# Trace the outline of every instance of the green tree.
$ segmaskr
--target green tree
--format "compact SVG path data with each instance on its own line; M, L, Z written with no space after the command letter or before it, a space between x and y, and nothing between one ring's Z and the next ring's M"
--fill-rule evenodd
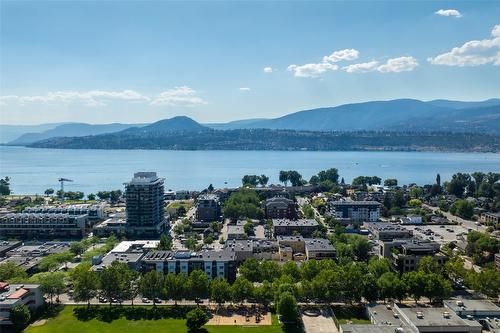
M259 177L259 184L263 187L265 187L267 184L269 180L269 177L263 174Z
M263 281L263 282L254 288L254 296L257 302L262 304L266 306L271 302L274 296L273 291L272 285L271 283L267 281Z
M397 179L391 178L387 179L385 179L384 182L384 186L392 187L393 186L397 186L398 184L398 183Z
M27 275L26 271L21 267L17 266L14 262L10 261L3 262L5 263L0 264L0 281L5 281L17 279L24 279L28 276Z
M148 272L144 274L140 280L139 287L139 293L144 297L152 300L154 308L156 305L156 299L160 297L162 294L164 281L164 277L162 273L154 270Z
M178 301L182 300L187 294L187 285L188 277L186 273L183 272L178 274L173 273L169 273L165 276L164 283L164 289L167 299L171 299L174 300L176 306Z
M87 195L88 200L93 201L97 200L96 199L96 195L92 193L91 193Z
M189 292L190 299L196 300L206 298L208 295L209 284L208 279L206 275L203 271L199 270L193 270L189 276L187 283L187 289Z
M286 187L289 180L289 172L287 171L281 170L279 173L279 181L285 184L285 188Z
M259 178L261 178L257 175L244 175L242 179L242 185L245 186L256 187L259 183Z
M411 296L414 300L416 304L420 298L425 295L426 277L424 273L420 272L413 271L411 272L403 273L402 280L407 290L407 294Z
M75 268L71 273L71 278L73 282L73 286L74 290L73 297L75 301L80 302L78 301L87 302L88 308L90 305L90 300L96 296L98 288L99 281L95 271L91 270L90 264L86 263L82 263Z
M231 287L231 296L232 300L236 303L238 302L242 302L246 299L252 298L253 294L253 285L250 281L245 278L240 276L235 281Z
M496 270L492 268L488 268L483 270L479 273L472 272L471 274L472 278L468 278L472 281L473 288L482 293L488 296L493 298L497 297L500 292L500 271Z
M254 226L252 222L246 222L244 225L244 230L245 234L249 236L254 234Z
M391 272L391 268L390 263L386 258L374 257L372 257L369 262L368 265L368 271L377 278L381 277L384 273Z
M231 299L231 294L232 292L231 287L227 281L225 279L221 278L216 278L210 282L210 300L218 304L219 306L227 301Z
M386 299L393 299L402 300L406 293L406 289L403 282L402 282L397 274L392 272L387 272L382 274L377 281L377 285L381 298Z
M447 183L445 183L447 192L454 195L455 195L460 198L464 196L465 190L469 185L471 182L471 178L469 174L463 173L458 173L453 175L451 180Z
M456 215L466 219L471 219L474 213L474 205L470 202L466 200L456 200L450 207L450 212L454 215Z
M425 256L419 260L418 266L418 270L426 274L435 273L441 273L441 268L437 262L433 257L429 256Z
M261 278L259 267L259 263L256 259L252 258L248 258L241 264L239 270L240 274L246 278L247 279L253 282L258 282L262 281L262 276Z
M23 330L28 324L31 319L31 314L27 306L23 304L22 304L14 306L10 311L10 315L9 318L17 332L22 332Z
M259 271L261 279L263 280L272 281L277 278L281 277L281 268L277 262L269 260L265 260L260 263Z
M260 200L257 194L254 190L245 189L237 192L232 193L231 195L224 205L223 209L223 213L225 217L230 219L235 220L243 218L260 219L263 217L263 210L261 206Z
M172 237L169 235L162 234L160 237L160 241L157 247L158 250L162 250L164 251L171 250L172 248L173 243L172 241Z
M281 315L282 319L285 323L288 322L296 322L298 317L298 306L295 298L293 294L289 292L284 292L279 296L279 300L277 304L277 312Z
M6 178L0 179L0 195L9 195L11 194L10 185L10 181L9 177L4 177Z
M450 282L446 280L439 274L434 273L430 273L425 275L425 280L424 295L432 302L439 301L449 296L452 290Z
M43 293L49 296L51 305L53 302L53 296L57 296L63 292L65 288L64 279L64 273L51 273L46 275L41 281L40 288Z
M75 255L80 255L84 253L86 249L86 246L81 242L72 242L70 246L70 251Z
M186 327L187 325L189 331L193 332L194 331L198 331L201 327L207 323L209 319L207 314L200 308L198 307L188 312L186 316Z
M54 194L55 191L53 190L55 189L49 188L45 190L44 193L46 196L50 196L50 195Z
M301 273L295 261L288 261L283 264L282 269L282 274L288 276L290 276L293 280L293 282L297 282L300 281L301 275Z
M329 168L331 169L324 170L319 172L317 176L318 176L319 181L322 182L329 181L337 185L339 177L338 170L339 169L333 168Z

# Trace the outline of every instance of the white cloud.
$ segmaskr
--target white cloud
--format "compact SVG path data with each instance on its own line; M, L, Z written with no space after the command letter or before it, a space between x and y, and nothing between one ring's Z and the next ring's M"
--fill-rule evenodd
M358 58L359 54L359 51L352 49L345 49L343 50L336 51L329 55L323 57L321 62L317 63L312 63L301 65L297 65L295 64L288 66L287 70L293 72L295 77L302 77L315 78L319 77L323 74L328 71L335 71L339 69L339 66L334 63L341 61L350 61Z
M32 103L56 104L59 103L67 104L80 103L87 106L98 106L105 105L105 101L114 100L139 101L148 101L150 98L132 90L114 91L108 91L93 90L84 92L70 91L62 91L50 92L45 95L19 96L15 95L1 96L0 99L5 106L10 101L16 102L22 105Z
M461 18L462 16L462 15L458 10L454 9L441 9L435 12L436 16L437 15L449 17Z
M133 90L113 91L108 91L94 90L81 92L75 91L63 91L49 92L44 95L28 95L24 96L14 95L10 95L0 96L0 105L4 106L13 103L21 105L32 104L46 104L50 105L65 104L80 104L91 107L104 106L109 102L114 101L137 102L148 102L152 105L187 106L206 104L202 99L196 96L196 91L188 87L183 86L165 91L154 97L147 96Z
M373 71L377 69L378 65L378 61L372 60L372 61L364 63L359 63L346 66L342 68L345 71L349 73L365 73Z
M262 70L266 73L271 73L273 72L273 68L271 67L266 67Z
M359 51L354 49L345 49L343 50L336 51L331 54L331 55L323 57L323 62L332 62L347 61L351 61L357 59L359 56Z
M451 51L427 59L432 64L437 65L456 66L460 67L469 66L476 66L488 64L500 65L500 25L496 25L491 31L492 39L475 40L469 41L458 47L454 47Z
M295 65L295 64L288 66L287 70L293 72L295 77L302 77L313 78L320 77L324 73L328 71L334 71L338 69L337 65L324 62L320 63L314 63L302 65Z
M252 90L248 87L240 87L239 90L242 91L250 91Z
M377 70L382 73L389 73L393 72L395 73L407 71L411 71L418 66L418 62L414 57L408 56L393 58L388 60L386 63L377 67Z
M195 95L198 93L193 89L186 86L178 87L161 92L156 98L152 100L151 105L164 106L179 106L190 107L207 104L208 103L201 98Z

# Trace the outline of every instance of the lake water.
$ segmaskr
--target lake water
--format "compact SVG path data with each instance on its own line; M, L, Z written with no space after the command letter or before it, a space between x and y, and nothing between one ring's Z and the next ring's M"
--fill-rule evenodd
M64 186L69 191L82 191L87 194L101 190L123 189L123 183L130 180L135 171L155 171L165 179L165 189L181 190L200 190L212 183L215 187L236 186L241 185L241 176L247 174L267 174L270 178L270 183L278 183L278 174L280 170L297 170L307 179L321 170L333 167L338 169L341 177L347 182L360 175L376 175L382 178L397 178L401 184L411 183L424 184L434 183L437 172L441 174L442 181L449 179L454 172L495 171L500 173L500 154L474 153L398 152L324 152L268 151L184 151L118 150L76 150L38 149L0 146L0 177L9 176L11 180L11 187L14 194L42 194L46 188L59 189L58 178L65 177L75 181Z

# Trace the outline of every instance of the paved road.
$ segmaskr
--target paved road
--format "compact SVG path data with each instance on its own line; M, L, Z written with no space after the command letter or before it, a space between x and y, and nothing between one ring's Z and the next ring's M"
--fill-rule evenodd
M425 208L432 210L434 212L439 212L443 214L448 220L459 223L463 226L468 229L477 230L482 232L486 232L487 231L487 227L483 225L477 225L475 221L473 221L461 218L457 216L452 215L451 213L442 211L437 207L430 206L426 204L423 204L422 207Z

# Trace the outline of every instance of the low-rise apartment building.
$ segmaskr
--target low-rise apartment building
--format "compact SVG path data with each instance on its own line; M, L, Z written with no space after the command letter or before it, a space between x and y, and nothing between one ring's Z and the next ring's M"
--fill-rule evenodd
M219 277L224 278L231 282L236 279L236 257L234 252L225 250L217 251L204 250L199 252L183 251L152 251L146 254L142 259L142 266L145 271L156 270L165 273L163 274L174 273L174 274L183 273L189 274L195 270L200 270L206 273L207 277L211 279Z
M257 260L279 260L279 246L277 240L257 239L250 239L246 240L227 240L224 246L224 250L226 250L234 252L236 260L238 263L243 261L249 258L254 258Z
M486 212L485 212L480 215L480 220L482 223L489 224L498 225L500 221L500 213Z
M312 234L316 230L318 230L319 226L318 222L313 219L300 219L296 220L282 219L272 219L273 233L275 237L282 235L288 236L297 235L308 236Z
M280 196L274 197L266 200L264 205L266 218L271 219L291 219L293 220L298 218L298 213L297 215L298 208L297 204L293 200Z
M373 237L373 239L383 241L389 241L395 239L405 239L413 237L413 232L405 227L395 224L387 222L365 222L363 225L369 232Z
M417 270L420 261L423 257L428 256L432 257L439 265L443 265L449 257L439 252L440 247L438 243L434 242L414 239L396 239L391 241L379 242L380 249L379 257L384 257L390 260L395 270L396 270L402 273L405 272Z
M99 220L105 218L105 205L101 204L78 204L74 205L69 205L47 206L41 206L28 207L23 210L24 213L39 214L57 214L80 215L86 215L89 220Z
M348 218L354 221L367 221L374 222L379 220L380 216L380 212L381 204L376 201L354 201L347 200L343 201L333 201L329 202L329 208L333 216L337 218Z
M196 202L196 220L201 221L206 221L208 222L213 221L217 221L221 220L221 205L218 196L214 194L205 194L199 196Z
M54 214L50 213L10 213L0 217L0 237L17 237L27 239L40 239L75 238L81 237L85 234L87 216L85 215Z
M0 282L0 331L3 331L2 327L13 325L10 319L10 312L12 308L18 305L26 305L32 313L44 304L43 296L39 286L34 284L11 284L4 282Z

